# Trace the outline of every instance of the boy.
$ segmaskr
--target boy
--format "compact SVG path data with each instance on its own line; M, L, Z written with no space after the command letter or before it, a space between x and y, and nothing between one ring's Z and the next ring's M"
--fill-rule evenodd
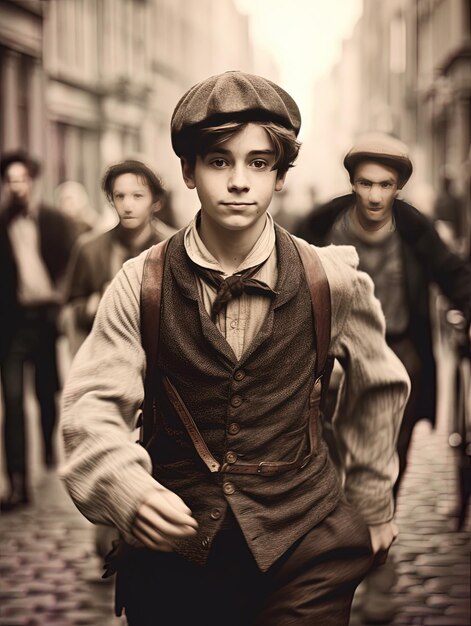
M144 163L134 160L126 160L112 165L107 170L102 181L102 188L108 201L115 210L119 220L118 224L105 233L94 233L81 239L73 255L68 272L66 299L68 305L66 313L71 350L74 355L91 329L102 294L114 276L125 262L166 238L168 227L154 217L160 209L164 190L161 182L154 172Z
M233 71L211 77L189 90L177 104L171 123L173 149L181 159L184 182L200 196L201 210L191 224L169 241L163 274L158 366L155 384L158 415L155 432L146 449L129 443L128 433L135 425L133 416L143 399L144 353L141 343L139 295L145 255L127 263L104 295L93 329L76 360L64 395L63 428L68 458L62 472L70 492L82 512L94 521L116 525L129 546L117 564L117 610L124 606L130 626L162 624L300 625L316 623L326 626L348 624L353 591L372 563L374 552L388 548L396 533L392 518L391 488L396 474L394 442L409 384L401 364L384 343L384 322L369 279L355 270L356 255L348 248L319 251L332 293L332 354L341 360L347 372L343 409L338 416L338 429L348 453L345 491L351 503L346 503L322 438L309 433L309 397L313 382L316 348L309 290L292 237L275 225L267 212L274 191L280 191L298 152L299 110L290 96L277 85L260 77ZM220 470L208 472L162 386L169 380L202 435L207 452Z

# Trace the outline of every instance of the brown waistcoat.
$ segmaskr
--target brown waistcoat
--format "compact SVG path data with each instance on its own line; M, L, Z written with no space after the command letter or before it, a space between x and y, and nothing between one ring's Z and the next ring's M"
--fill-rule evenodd
M239 361L204 309L183 243L183 232L170 240L164 271L159 349L159 368L172 381L190 412L214 457L221 462L234 459L249 463L265 461L290 461L308 450L308 398L313 382L316 353L310 298L300 259L291 240L284 230L277 228L278 278L275 297L263 326L252 344ZM229 506L239 524L260 569L265 572L296 540L321 521L334 509L341 495L341 489L323 439L315 441L315 453L306 467L275 476L211 473L200 460L184 427L163 393L158 380L159 428L149 447L157 480L180 495L192 511L199 524L198 536L178 543L177 551L190 560L203 564L206 560L212 540L220 528Z

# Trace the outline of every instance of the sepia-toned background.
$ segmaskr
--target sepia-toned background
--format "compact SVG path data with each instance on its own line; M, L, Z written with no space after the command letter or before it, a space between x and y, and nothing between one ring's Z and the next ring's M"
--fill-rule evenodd
M69 179L83 183L97 212L104 211L98 182L106 164L132 154L147 158L159 171L171 192L178 225L185 223L195 208L195 198L182 187L178 161L170 150L169 121L176 102L188 87L209 75L231 69L257 73L280 82L299 102L303 118L302 140L304 145L297 167L288 180L285 202L290 201L290 211L303 214L312 204L312 194L322 201L348 187L348 179L340 163L343 155L359 132L379 130L396 134L411 147L415 170L407 192L425 213L430 210L441 169L446 165L459 191L469 199L471 91L470 6L466 0L336 0L328 2L301 0L19 0L0 4L0 151L23 146L44 161L44 196L52 202L57 185Z
M402 196L431 218L441 176L446 172L464 206L461 254L469 256L471 228L471 7L467 0L0 0L0 153L23 147L42 163L40 195L47 203L58 206L58 186L69 180L83 185L97 228L108 228L116 219L99 188L106 166L129 156L145 160L160 174L170 195L161 218L176 229L188 222L198 208L196 195L184 187L178 160L170 148L170 117L179 98L190 86L212 74L237 69L263 75L284 86L299 103L303 120L300 157L270 209L275 218L288 228L317 204L349 190L348 176L342 164L344 154L362 131L383 131L397 136L409 145L415 171ZM401 533L391 552L398 571L391 596L398 610L393 626L469 626L470 524L458 530L456 524L458 460L449 439L453 431L455 349L434 299L436 353L439 366L439 410L436 430L421 422L414 435L410 464L398 504L397 515ZM92 526L74 509L54 470L46 470L41 460L37 402L34 397L31 372L27 372L28 449L35 504L0 518L0 626L110 626L125 623L113 617L112 585L101 582ZM63 379L71 361L62 336L57 344ZM351 626L363 624L356 608L361 589L354 604Z

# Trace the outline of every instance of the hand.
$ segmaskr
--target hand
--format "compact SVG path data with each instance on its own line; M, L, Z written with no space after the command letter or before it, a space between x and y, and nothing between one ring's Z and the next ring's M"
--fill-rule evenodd
M192 536L197 533L198 525L190 510L179 496L161 485L159 485L156 489L149 493L137 512L132 529L132 534L148 548L164 552L171 552L174 548L173 543L175 539Z
M387 552L398 534L398 526L392 521L381 524L373 525L368 526L374 555L383 551Z

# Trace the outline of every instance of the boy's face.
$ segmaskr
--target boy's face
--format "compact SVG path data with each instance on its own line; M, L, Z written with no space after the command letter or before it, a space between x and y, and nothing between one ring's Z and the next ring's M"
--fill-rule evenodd
M359 221L366 230L377 230L391 219L392 211L392 206L398 190L398 172L391 167L372 161L365 161L358 164L354 172L354 180L352 188L356 195L356 208Z
M202 207L202 219L212 222L212 228L236 231L252 230L263 219L273 196L274 191L279 191L283 188L285 176L278 177L277 171L271 169L275 161L274 151L270 138L264 129L256 124L249 123L227 141L216 147L204 157L197 156L194 170L184 158L182 164L183 177L188 188L192 189L196 188Z
M150 221L152 215L158 208L159 203L154 202L151 191L145 179L132 173L125 173L116 178L113 185L113 204L118 214L121 226L126 229L132 230L141 228Z

